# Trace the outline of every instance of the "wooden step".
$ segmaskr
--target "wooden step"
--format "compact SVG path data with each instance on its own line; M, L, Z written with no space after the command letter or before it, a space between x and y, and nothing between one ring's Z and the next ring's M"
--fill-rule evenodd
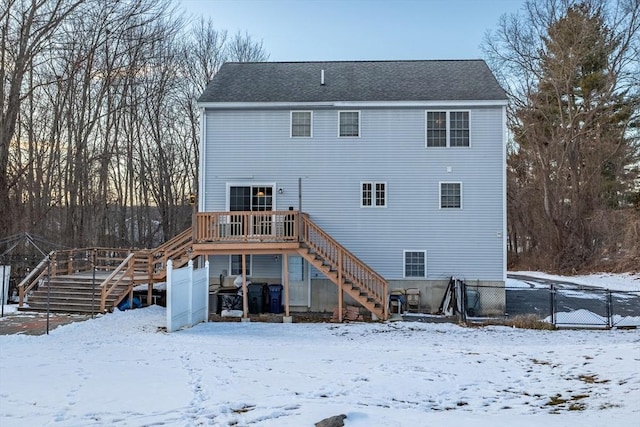
M89 313L99 311L101 302L101 294L102 290L100 286L102 280L95 282L82 277L64 276L60 276L51 279L51 281L42 284L27 297L26 302L28 306L24 310L33 311L47 311L47 306L50 311L76 313ZM105 299L106 307L109 311L114 305L129 288L129 281L125 281L117 286L114 292Z

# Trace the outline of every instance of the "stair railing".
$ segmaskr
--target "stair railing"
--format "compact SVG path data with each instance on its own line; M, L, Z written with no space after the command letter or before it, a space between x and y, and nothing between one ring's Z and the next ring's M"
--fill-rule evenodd
M388 285L385 279L359 259L309 219L308 215L302 215L302 242L326 261L331 267L337 271L338 275L364 290L370 296L376 301L381 304L383 316L385 319L388 311L386 302L388 291Z
M132 274L133 267L133 263L129 262L135 257L135 253L130 253L111 273L100 285L101 293L100 309L103 314L106 310L106 300L114 291L122 281L126 277Z
M42 260L20 283L18 286L19 294L19 307L23 307L24 303L25 296L47 275L48 271L48 264L55 256L55 251L51 251L49 255Z
M153 260L153 266L152 270L154 274L160 273L160 277L165 277L167 261L171 259L178 259L184 256L192 246L193 242L193 235L192 228L188 228L160 246L153 250L152 256ZM189 261L187 258L183 264Z

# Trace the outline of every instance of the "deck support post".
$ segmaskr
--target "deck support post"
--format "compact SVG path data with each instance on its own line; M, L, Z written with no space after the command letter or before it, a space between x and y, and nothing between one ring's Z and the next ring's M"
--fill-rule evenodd
M246 266L246 255L244 252L241 254L242 272L242 291L243 313L243 318L248 319L248 294L247 289Z
M150 306L152 302L153 294L153 287L154 283L153 272L153 256L150 251L146 253L147 261L146 259L147 265L147 274L149 282L147 292L147 305Z
M289 283L288 260L288 254L285 252L283 255L283 265L284 273L283 271L284 279L284 293L285 313L285 317L290 317L289 294Z
M338 320L341 324L343 321L343 300L344 296L343 291L343 284L342 269L343 269L342 262L342 252L339 248L338 253L338 310Z
M153 282L151 281L149 281L147 289L147 306L148 306L152 305L153 301Z

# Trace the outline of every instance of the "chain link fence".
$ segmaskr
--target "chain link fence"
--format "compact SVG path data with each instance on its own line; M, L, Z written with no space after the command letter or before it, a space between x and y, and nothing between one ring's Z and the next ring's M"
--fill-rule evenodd
M462 311L463 320L471 321L494 318L513 319L519 316L528 316L558 327L598 328L605 329L611 328L640 327L640 291L621 291L565 285L551 285L538 284L525 287L508 287L474 285L462 283L463 306Z

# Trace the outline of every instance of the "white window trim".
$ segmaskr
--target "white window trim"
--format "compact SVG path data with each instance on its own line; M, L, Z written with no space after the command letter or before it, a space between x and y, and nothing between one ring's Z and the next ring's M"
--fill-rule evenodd
M253 265L252 267L254 257L249 254L244 255L250 257L248 264L248 272L247 277L251 277L253 269ZM228 263L229 268L228 270L230 274L230 276L234 275L236 275L232 273L232 256L236 255L241 257L241 254L234 254L230 255L229 254ZM240 276L243 274L239 274Z
M360 207L369 209L370 208L386 208L388 205L388 186L386 181L361 181L359 189L360 199ZM364 205L363 202L363 188L362 188L364 184L371 184L372 192L372 205ZM384 191L385 195L384 200L384 205L376 205L376 184L384 184Z
M413 250L403 250L403 256L402 260L403 266L403 279L413 279L422 280L428 278L427 269L427 250L415 249ZM407 276L406 267L406 254L410 252L418 252L424 254L424 276L420 277L416 276Z
M472 138L471 121L472 115L471 110L461 109L450 110L442 109L435 109L431 110L425 110L424 121L425 136L424 140L424 144L425 148L432 150L433 149L450 149L448 148L457 149L466 149L471 148L472 144ZM469 146L451 146L450 143L451 132L450 119L450 112L467 112L469 119ZM443 147L432 147L428 146L428 142L427 138L428 132L428 113L442 113L446 113L446 145Z
M339 110L338 113L338 138L360 138L361 136L361 126L362 120L361 111L359 110ZM341 136L340 133L340 119L341 113L358 113L358 135L356 136Z
M313 111L309 110L291 110L290 113L290 124L289 128L290 132L290 138L313 138ZM308 136L293 136L293 113L310 113L310 135Z
M438 187L438 206L440 210L454 211L455 210L462 210L464 206L464 202L463 183L460 181L440 181ZM460 184L460 207L458 208L442 207L442 184Z

